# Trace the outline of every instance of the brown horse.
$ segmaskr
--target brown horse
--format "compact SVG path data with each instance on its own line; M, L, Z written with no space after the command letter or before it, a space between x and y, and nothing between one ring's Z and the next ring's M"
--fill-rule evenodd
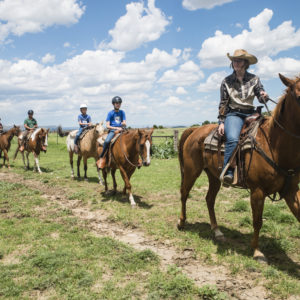
M254 250L254 258L261 260L266 260L263 253L259 252L259 233L262 226L262 219L265 197L278 192L283 196L288 206L299 222L300 220L300 194L298 186L300 179L300 156L299 152L300 146L300 77L292 80L285 77L279 74L281 80L287 87L286 91L279 101L271 117L266 120L259 128L256 138L257 144L265 153L270 158L269 163L267 158L262 156L257 150L253 150L252 161L250 150L245 153L245 166L249 169L246 180L246 184L250 191L251 206L252 210L254 234L251 244ZM224 236L218 227L214 210L215 200L221 184L219 180L220 172L218 169L218 156L217 152L204 151L204 141L207 136L217 125L208 125L197 128L191 128L186 130L181 137L179 148L179 156L181 171L181 213L178 225L179 230L184 227L186 219L186 203L188 195L195 181L204 169L208 177L209 183L209 188L206 196L206 200L210 219L211 227L214 232L217 239L224 239ZM275 164L271 163L272 160Z
M5 162L7 159L7 166L10 170L10 167L8 153L9 150L11 145L11 142L14 136L18 136L20 133L20 127L14 125L13 127L6 132L5 132L1 135L0 136L0 150L3 151L4 156L3 157L3 166L5 166Z
M103 122L96 124L92 129L87 132L80 142L80 149L78 153L77 166L77 175L80 179L80 166L81 160L83 157L84 167L84 179L88 181L87 174L87 159L93 157L96 161L99 156L97 153L97 149L98 139L104 132ZM71 169L71 176L74 180L73 158L74 150L74 141L77 131L76 130L69 133L66 141L69 154L70 163ZM97 169L99 181L100 184L104 184L101 177L98 169ZM62 131L60 136L64 136Z
M116 170L119 169L123 180L124 184L123 194L126 195L126 189L129 195L129 200L132 206L136 205L132 192L131 188L130 179L132 175L136 169L139 165L139 157L141 157L144 166L149 166L151 161L150 155L150 151L152 143L152 137L153 129L149 130L144 130L138 129L136 130L130 130L123 132L113 145L111 149L111 162L109 166L112 175L113 183L114 193L116 193L117 187L115 176ZM102 169L105 185L105 191L108 192L107 179L107 169ZM102 151L102 147L100 145L98 148L98 158Z
M42 172L39 165L39 161L38 157L41 151L45 152L46 154L48 143L48 137L49 129L42 128L38 128L33 131L31 135L25 144L25 150L21 152L25 170L26 169L29 169L29 153L33 153L35 160L35 168L39 173L43 173ZM14 157L14 159L16 158L19 150L19 147L17 147ZM26 152L27 166L25 165L24 151L27 151ZM18 141L19 146L20 146L22 137L22 135L20 135Z

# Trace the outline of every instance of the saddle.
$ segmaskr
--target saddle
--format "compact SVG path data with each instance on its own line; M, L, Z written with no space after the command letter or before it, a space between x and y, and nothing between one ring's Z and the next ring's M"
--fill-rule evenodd
M246 170L244 162L244 155L247 149L253 151L253 138L255 138L259 127L264 121L266 119L259 113L254 113L254 114L246 118L240 134L239 142L232 155L227 165L223 168L223 160L220 154L225 151L225 136L219 136L217 128L213 129L205 139L204 144L205 151L210 152L218 152L218 168L220 171L223 170L220 176L220 180L223 181L224 175L229 167L234 168L234 176L233 185L245 188L246 186L245 181L248 170Z
M112 148L114 144L120 136L122 134L121 132L119 133L115 134L112 140L111 141L108 149L104 155L105 156L108 158L107 161L107 166L109 166L111 165L112 157ZM97 139L99 145L103 147L105 140L108 135L108 133L107 132Z

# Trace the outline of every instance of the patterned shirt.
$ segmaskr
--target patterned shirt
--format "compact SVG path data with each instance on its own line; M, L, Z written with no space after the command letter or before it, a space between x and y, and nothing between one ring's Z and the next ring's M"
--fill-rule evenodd
M224 79L221 85L220 92L221 97L219 107L219 117L218 115L219 122L224 122L227 114L230 109L234 109L249 110L254 109L253 101L256 95L257 99L258 97L259 102L263 103L263 99L260 94L261 91L264 91L263 85L261 83L259 77L246 71L243 79L242 83L238 80L235 72L228 76Z

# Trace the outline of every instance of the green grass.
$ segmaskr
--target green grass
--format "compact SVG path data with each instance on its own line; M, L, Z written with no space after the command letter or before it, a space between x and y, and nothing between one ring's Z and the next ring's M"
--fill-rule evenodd
M264 222L260 236L260 244L262 249L269 261L269 265L261 265L253 260L250 245L253 230L250 204L248 192L244 190L222 188L218 195L216 203L216 212L218 223L229 242L222 244L216 243L211 232L205 198L208 182L204 174L196 181L187 204L187 225L184 231L178 231L176 225L180 210L180 196L179 192L180 180L179 164L176 158L165 160L153 159L149 168L142 168L134 173L131 181L135 198L138 205L138 209L132 210L128 201L124 199L120 193L109 197L102 195L103 187L97 185L97 176L93 159L89 160L88 172L89 182L71 180L68 158L65 143L65 139L59 138L59 145L56 144L56 136L52 135L49 140L49 146L47 154L41 154L40 165L45 172L39 175L31 171L23 171L21 158L12 163L13 171L27 178L36 180L55 188L61 187L69 190L67 197L71 201L76 199L91 210L105 209L110 215L110 221L134 228L139 228L156 239L162 241L168 239L170 243L179 248L192 248L199 259L208 264L222 264L228 267L232 274L248 275L255 271L254 279L258 282L263 282L266 288L272 293L274 298L285 298L291 295L300 295L300 287L299 283L300 273L300 225L292 215L284 201L272 203L267 199L264 212ZM162 273L158 271L156 275L165 279L162 289L152 290L151 282L156 282L151 273L143 284L153 299L159 299L168 290L172 280L176 280L176 274L170 279L170 272ZM116 298L115 293L127 295L125 291L130 291L132 298L139 289L140 281L125 288L122 284L116 288L115 275L114 280L101 286L101 292L105 291L112 298ZM33 212L25 206L16 211L16 216L25 221L32 216ZM119 174L117 174L118 190L122 190L123 182ZM154 132L158 135L168 135L171 131L162 129L163 132ZM195 292L194 287L190 290L192 296L199 295L199 291ZM66 212L60 212L64 218L73 219L70 215L65 216ZM5 248L0 248L0 254L5 256ZM214 288L209 286L207 293L213 293ZM64 226L76 227L76 220L75 225L71 222ZM35 194L35 201L44 201ZM112 182L109 176L109 185L112 189ZM179 289L190 285L188 283ZM11 157L15 145L10 153ZM21 192L26 194L26 189ZM23 198L29 197L24 194Z

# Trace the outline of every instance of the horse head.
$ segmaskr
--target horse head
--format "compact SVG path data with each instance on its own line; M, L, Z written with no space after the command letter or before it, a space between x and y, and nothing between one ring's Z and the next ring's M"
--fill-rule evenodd
M138 129L139 141L139 154L142 160L143 166L149 166L151 162L150 153L151 148L152 144L152 140L153 128L149 130L146 130Z
M43 150L46 154L48 143L48 137L49 129L46 130L45 128L41 128L39 132L38 133L37 138L40 142L42 152Z
M284 85L288 87L287 91L287 95L289 95L289 94L295 99L300 106L300 77L298 77L295 79L290 79L286 77L279 73L279 76Z
M18 136L17 137L20 135L21 131L20 126L13 125L15 126L13 126L14 132L13 130L14 136Z
M105 129L103 125L103 121L100 121L102 122L96 124L95 127L95 131L97 135L98 136L102 136L104 132Z

